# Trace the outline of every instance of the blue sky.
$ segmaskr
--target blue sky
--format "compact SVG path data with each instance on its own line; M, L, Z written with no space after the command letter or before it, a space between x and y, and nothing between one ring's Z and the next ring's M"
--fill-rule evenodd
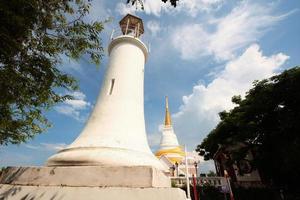
M174 8L157 0L145 0L145 10L141 11L127 5L122 1L114 1L93 0L90 14L86 20L103 20L111 16L113 20L105 25L105 29L101 35L103 46L107 47L111 30L118 27L118 21L128 12L138 15L144 20L145 32L142 40L151 46L151 52L145 68L145 116L147 133L151 148L155 151L158 146L160 138L159 126L163 123L164 115L164 96L169 95L169 105L172 115L174 127L180 143L188 146L189 150L193 150L219 121L218 112L233 108L230 100L233 95L244 94L250 88L253 81L269 77L286 69L299 65L300 61L300 0L251 0L246 1L230 0L180 0L178 7ZM25 144L0 147L0 166L17 165L43 165L48 157L74 140L80 133L98 96L108 59L106 52L100 66L96 67L88 62L87 58L83 58L78 61L69 60L64 57L60 69L71 74L79 80L80 90L73 93L75 100L65 102L44 113L54 125L47 131ZM211 163L201 166L205 171L212 167Z

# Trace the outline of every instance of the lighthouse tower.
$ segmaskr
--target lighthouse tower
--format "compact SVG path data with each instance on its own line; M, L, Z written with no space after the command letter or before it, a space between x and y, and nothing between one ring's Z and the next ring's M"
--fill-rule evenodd
M163 169L162 165L156 157L152 153L148 145L145 128L144 111L144 67L148 54L148 50L145 44L139 38L144 32L143 23L141 19L128 13L119 23L122 31L122 35L112 39L108 48L109 62L102 88L93 111L88 120L82 132L76 140L67 147L48 159L47 166L72 166L76 165L87 166L95 165L106 166L151 166L159 169Z
M156 153L155 155L159 158L163 156L170 160L174 165L176 162L179 163L183 160L185 154L178 142L177 137L174 132L172 125L171 118L169 110L168 101L168 97L166 97L165 110L165 121L164 126L162 131L162 135L160 144L160 148Z

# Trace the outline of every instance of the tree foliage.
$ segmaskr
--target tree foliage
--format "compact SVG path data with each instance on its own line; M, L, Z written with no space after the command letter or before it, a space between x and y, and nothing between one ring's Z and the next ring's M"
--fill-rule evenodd
M239 96L232 97L232 100L237 106L228 112L224 111L219 114L221 119L220 123L208 135L197 148L197 151L206 156L207 159L211 159L220 146L229 146L242 143L244 147L235 152L228 152L231 154L233 161L239 161L244 158L249 149L256 153L252 164L259 169L265 178L278 185L284 184L289 186L293 186L293 182L300 178L300 117L300 67L295 67L280 74L264 80L254 82L254 87L248 91L244 99Z
M77 86L75 79L59 70L57 67L61 62L60 56L64 55L70 58L78 59L81 55L88 55L94 63L99 64L103 51L99 34L103 28L103 22L88 22L83 18L89 13L90 2L83 0L8 0L0 0L0 89L1 93L0 104L0 145L11 143L17 144L23 142L41 132L50 125L50 124L42 113L46 109L63 100L72 98L71 96L58 94L57 89L75 90Z
M210 170L207 174L208 177L216 177L217 175L214 171Z

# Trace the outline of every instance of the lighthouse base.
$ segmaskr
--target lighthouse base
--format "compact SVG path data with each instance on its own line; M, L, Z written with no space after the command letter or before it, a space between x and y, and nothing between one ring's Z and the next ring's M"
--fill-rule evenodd
M112 167L90 166L73 166L71 167L9 167L2 171L0 178L0 199L5 200L36 199L47 200L52 199L77 200L81 199L91 200L95 199L112 200L118 199L143 200L153 199L160 200L185 200L185 194L182 190L170 187L170 180L161 171L151 167L139 166L141 167Z
M142 166L126 167L113 167L91 166L70 166L68 167L8 167L1 173L0 180L1 184L27 185L42 186L65 186L78 187L82 186L84 187L88 186L95 187L170 187L171 184L169 178L164 175L161 171L155 168Z
M7 200L33 199L46 200L87 200L118 200L116 199L130 200L186 200L185 193L184 191L178 188L146 188L112 187L103 188L101 187L76 187L54 186L29 186L7 185L0 184L0 199Z
M168 169L164 167L160 161L149 151L148 153L134 150L121 148L103 147L75 147L71 148L67 148L60 151L56 154L50 157L45 165L53 167L56 166L96 166L111 167L122 168L122 166L128 166L132 167L145 166L146 168L150 166L163 171L167 171Z

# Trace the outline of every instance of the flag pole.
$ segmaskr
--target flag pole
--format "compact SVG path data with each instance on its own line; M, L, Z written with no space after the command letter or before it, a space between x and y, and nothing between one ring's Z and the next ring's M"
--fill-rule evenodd
M197 191L197 185L196 178L194 174L192 174L193 184L194 199L196 200L200 200L199 199Z
M234 196L232 190L229 178L229 174L228 174L227 170L224 170L224 175L227 182L227 183L229 190L230 196L230 200L234 200Z
M186 177L187 191L187 199L191 199L190 193L190 189L189 174L188 169L187 154L187 150L186 145L184 145L185 149L185 163Z

